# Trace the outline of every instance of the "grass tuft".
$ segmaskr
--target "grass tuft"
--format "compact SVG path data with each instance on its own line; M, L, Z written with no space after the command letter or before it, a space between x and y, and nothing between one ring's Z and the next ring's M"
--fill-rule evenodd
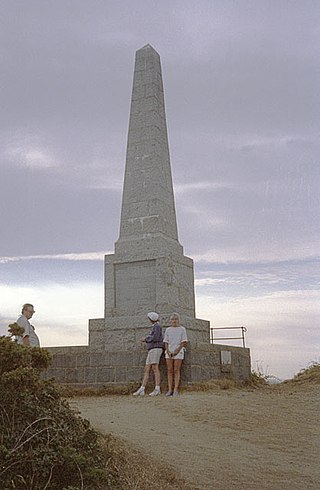
M262 372L253 370L251 373L251 378L250 383L252 387L264 387L269 385L268 382L269 376L262 373Z
M319 384L320 382L320 363L313 362L307 367L299 371L290 382L302 384L310 383L315 384Z
M240 389L248 386L248 382L242 381L237 381L226 378L221 379L212 379L207 381L203 381L197 382L191 384L186 387L182 387L181 392L185 391L190 392L201 392L221 390Z
M108 456L106 468L107 474L114 475L113 486L115 490L152 490L197 490L198 488L188 482L173 469L148 454L127 441L111 435L104 436L100 436L100 447Z
M99 387L78 387L67 385L57 385L59 392L60 396L67 398L80 397L89 397L93 396L96 397L110 395L126 395L131 394L138 388L139 384L137 383L130 383L123 385L106 385Z

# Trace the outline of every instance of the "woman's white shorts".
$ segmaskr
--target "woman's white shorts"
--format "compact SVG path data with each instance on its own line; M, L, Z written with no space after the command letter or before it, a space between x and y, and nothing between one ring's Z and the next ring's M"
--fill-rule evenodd
M146 365L155 364L159 364L160 360L163 350L162 348L153 348L148 351L148 353L146 361Z

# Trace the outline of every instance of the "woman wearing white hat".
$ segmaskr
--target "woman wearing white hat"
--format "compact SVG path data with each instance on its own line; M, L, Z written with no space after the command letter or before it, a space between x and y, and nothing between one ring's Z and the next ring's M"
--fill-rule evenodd
M156 396L160 394L160 373L159 366L160 358L163 352L164 345L163 340L163 335L162 330L159 323L159 315L155 312L149 312L147 316L152 324L152 328L149 334L145 337L141 339L141 342L146 342L148 351L143 381L141 387L132 395L137 396L141 396L145 395L145 389L148 382L151 369L151 367L154 373L155 383L155 389L148 396Z

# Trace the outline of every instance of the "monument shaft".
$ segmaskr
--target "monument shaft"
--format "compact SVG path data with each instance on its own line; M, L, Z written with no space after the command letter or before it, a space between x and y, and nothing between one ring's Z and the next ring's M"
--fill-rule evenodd
M162 77L159 54L148 44L136 53L127 147L126 165L124 181L120 231L120 236L116 246L116 252L121 252L125 246L124 242L141 239L142 243L146 236L161 237L178 241L177 227L168 143Z

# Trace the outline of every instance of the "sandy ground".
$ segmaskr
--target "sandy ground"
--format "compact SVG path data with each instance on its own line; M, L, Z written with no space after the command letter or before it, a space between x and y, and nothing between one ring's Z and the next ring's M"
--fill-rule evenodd
M263 490L267 489L282 490L287 489L320 490L320 385L297 387L280 386L255 390L220 390L209 392L186 392L175 398L167 398L163 395L155 398L148 397L118 396L93 397L72 399L71 405L81 411L81 415L91 421L92 425L102 433L110 433L125 439L174 468L178 474L200 489L226 490L231 488Z

